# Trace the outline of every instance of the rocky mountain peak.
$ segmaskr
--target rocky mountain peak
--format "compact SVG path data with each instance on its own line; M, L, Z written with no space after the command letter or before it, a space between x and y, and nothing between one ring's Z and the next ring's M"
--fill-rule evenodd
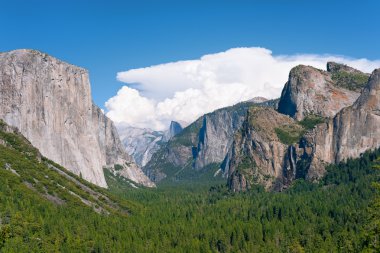
M242 128L235 134L233 143L222 165L222 169L228 177L228 186L234 191L245 191L255 184L262 184L268 189L273 187L275 183L282 185L283 177L288 176L285 168L293 166L289 170L293 172L294 162L290 163L288 152L292 154L293 150L288 148L288 144L284 143L285 138L296 138L303 130L302 126L298 125L293 119L286 115L281 114L271 108L254 106L248 109L247 116Z
M344 72L351 73L362 73L362 72L356 69L351 67L344 64L333 62L327 62L327 72L332 73Z
M354 105L355 108L364 108L368 110L377 111L379 116L380 116L380 69L375 69L377 70L374 70L369 78L368 84L367 84L362 93Z
M324 117L332 117L343 108L352 105L359 95L359 93L357 92L334 84L336 84L331 73L310 66L300 65L290 70L289 78L283 89L279 103L278 110L279 112L290 116L297 120L302 120L308 115L312 114Z
M258 103L262 103L268 101L268 99L258 96L260 97L255 97L247 101L247 102Z
M169 129L169 139L180 133L183 129L183 128L180 123L175 121L171 121Z
M281 96L277 113L268 109L250 108L242 128L235 133L233 145L223 162L223 168L228 177L228 186L235 191L245 191L253 184L260 184L280 190L287 187L294 179L301 178L313 181L321 178L326 172L325 168L327 164L341 162L351 158L356 158L368 150L372 150L380 146L380 73L380 69L375 70L370 76L357 70L341 64L328 63L328 71L319 70L312 67L300 65L292 69ZM288 119L285 115L292 117Z
M303 157L309 157L310 165L308 175L309 178L318 178L323 175L326 164L333 163L338 163L349 158L357 158L366 151L374 149L380 146L380 115L379 111L380 105L380 82L379 77L380 73L379 69L373 72L367 84L362 91L361 95L353 105L342 109L332 118L328 120L325 124L321 124L314 128L312 132L304 139L303 152L298 152ZM320 171L314 177L315 171Z

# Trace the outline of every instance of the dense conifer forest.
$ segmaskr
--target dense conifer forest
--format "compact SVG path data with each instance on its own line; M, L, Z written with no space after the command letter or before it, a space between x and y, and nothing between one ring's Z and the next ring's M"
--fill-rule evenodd
M167 185L154 189L134 189L126 182L107 173L109 189L105 190L84 182L78 177L70 175L83 184L81 188L47 165L51 162L38 156L37 152L24 139L17 135L1 131L1 139L6 141L6 145L0 145L0 252L362 252L380 252L380 205L379 164L380 150L365 153L360 159L350 160L345 163L328 166L326 175L318 184L298 180L288 189L282 192L266 192L262 187L257 187L246 193L230 193L223 184L187 184L181 187L177 185ZM92 191L99 192L101 195L94 195Z

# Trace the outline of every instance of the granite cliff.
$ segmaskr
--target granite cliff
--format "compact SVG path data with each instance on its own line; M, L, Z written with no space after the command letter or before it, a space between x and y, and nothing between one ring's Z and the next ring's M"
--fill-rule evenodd
M151 160L143 168L144 172L148 175L151 180L158 182L165 178L171 178L176 177L178 179L180 175L190 171L201 173L206 169L210 169L218 170L222 162L232 143L234 134L242 125L249 107L260 102L258 105L269 107L276 107L277 101L270 100L266 101L263 97L259 99L240 103L230 107L222 108L210 113L204 115L188 126L180 133L175 136L164 145L153 155Z
M368 150L372 150L380 146L380 113L380 69L376 69L369 78L368 84L363 89L361 94L354 104L343 109L332 118L330 118L324 123L317 126L301 140L302 145L299 151L301 157L306 158L308 168L307 178L313 180L318 179L324 172L325 165L331 163L338 163L344 161L349 158L357 158L363 153Z
M139 166L145 166L150 159L153 154L157 151L164 142L163 138L165 133L161 131L156 131L149 129L132 127L130 126L120 126L118 128L122 142L128 154L133 157L136 162Z
M222 167L224 173L228 178L228 185L232 191L245 191L255 184L262 184L268 189L280 190L289 186L294 179L301 178L313 181L320 179L324 175L326 165L343 161L349 158L356 158L366 151L380 147L379 113L380 105L380 70L376 70L370 75L341 64L333 63L327 63L327 72L307 66L297 66L290 72L289 79L284 88L279 102L278 111L250 108L248 115L241 129L235 134L232 147L226 157Z
M247 116L241 129L234 135L232 148L229 151L222 165L223 172L228 179L228 184L231 189L235 191L239 191L248 189L255 184L261 184L269 188L278 180L282 179L285 175L284 164L287 154L288 146L277 133L278 129L286 130L296 137L299 133L303 131L303 127L299 125L290 117L279 113L271 108L252 106L248 111Z
M88 72L85 69L68 64L48 55L35 50L17 50L0 54L0 118L10 125L18 128L21 133L40 151L42 155L65 167L76 174L93 183L103 187L107 187L102 167L114 168L115 165L120 165L118 173L140 184L150 186L154 185L133 162L130 156L125 152L120 140L116 129L113 124L92 101Z
M128 126L118 126L119 131L122 142L125 147L128 154L131 155L139 166L145 166L149 161L154 153L158 151L162 145L163 145L176 135L180 133L183 129L180 123L172 121L170 125L168 130L164 131L155 131L150 129L144 128L140 128Z
M337 68L340 65L331 63L327 66L337 66L333 68L328 67L329 71L324 71L308 66L301 65L294 68L290 71L288 82L285 85L280 98L278 111L281 113L286 114L297 120L301 120L306 116L310 114L319 115L325 117L332 117L343 108L352 105L353 103L358 97L360 93L354 90L348 89L341 84L334 80L336 78L336 73L351 73L346 71L346 68ZM368 81L368 77L363 73L362 74ZM350 85L348 82L347 87Z

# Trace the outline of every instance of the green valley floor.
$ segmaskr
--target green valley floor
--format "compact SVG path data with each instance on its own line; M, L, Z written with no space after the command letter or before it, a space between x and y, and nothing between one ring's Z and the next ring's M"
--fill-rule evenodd
M89 184L41 157L18 135L1 132L1 139L6 139L9 145L0 145L0 252L266 252L380 252L379 188L379 150L365 154L360 158L327 168L328 172L320 183L297 181L288 189L282 192L265 192L262 187L257 187L246 193L230 193L225 185L218 182L198 184L189 182L182 186L166 184L155 189L133 189L130 184L106 172L109 189L105 190ZM66 172L63 177L59 170ZM52 169L53 164L59 171Z

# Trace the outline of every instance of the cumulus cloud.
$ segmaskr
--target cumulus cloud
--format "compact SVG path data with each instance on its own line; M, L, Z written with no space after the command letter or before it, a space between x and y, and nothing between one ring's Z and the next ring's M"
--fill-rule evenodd
M276 98L280 96L283 86L287 79L290 69L299 64L309 65L325 70L326 62L331 61L343 63L366 72L370 72L374 69L380 67L380 60L372 61L365 59L355 59L343 56L302 54L296 55L273 55L269 49L253 47L251 48L235 48L219 53L206 55L196 60L181 61L157 65L145 68L134 69L117 73L117 79L127 84L119 90L117 94L106 102L107 115L118 124L162 130L168 127L171 120L191 122L200 116L219 108L232 105L259 96L270 98Z

